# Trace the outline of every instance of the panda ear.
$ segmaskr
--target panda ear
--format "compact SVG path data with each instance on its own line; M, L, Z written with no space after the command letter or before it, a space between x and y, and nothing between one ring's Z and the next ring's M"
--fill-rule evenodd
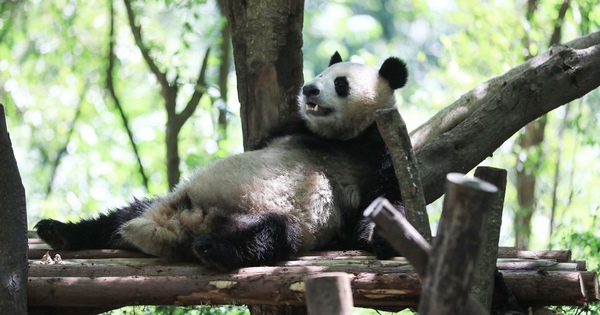
M332 56L329 63L329 66L333 66L331 65L342 62L342 59L338 52L336 51Z
M408 71L405 62L398 58L394 57L389 57L391 58L386 59L379 70L379 75L387 81L392 89L397 89L402 87L406 84L408 76Z

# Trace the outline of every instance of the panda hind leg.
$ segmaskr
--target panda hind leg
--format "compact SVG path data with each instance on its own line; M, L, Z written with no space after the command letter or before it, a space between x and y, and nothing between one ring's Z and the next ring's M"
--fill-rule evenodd
M192 245L194 253L202 262L209 266L226 271L237 268L251 266L256 266L272 264L278 261L290 258L298 252L301 240L302 230L297 219L281 214L270 213L266 214L239 215L231 218L221 217L215 220L213 227L213 233L200 235L195 237Z
M118 232L121 226L129 220L138 216L146 210L149 206L156 201L153 199L136 200L124 207L116 209L92 219L84 219L76 223L70 222L66 223L50 219L45 219L38 222L35 226L38 236L55 250L69 250L92 249L115 248L130 248L122 239Z

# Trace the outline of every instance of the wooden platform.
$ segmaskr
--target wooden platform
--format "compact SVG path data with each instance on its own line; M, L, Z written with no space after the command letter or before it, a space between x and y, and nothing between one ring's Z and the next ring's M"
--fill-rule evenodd
M50 251L50 256L61 255L61 262L44 263L40 260L48 250L48 246L35 239L30 239L29 262L28 301L29 307L40 307L115 308L127 305L197 305L204 304L289 305L304 305L304 289L303 280L305 276L323 272L346 272L352 276L352 289L355 306L399 309L416 306L421 292L421 282L409 263L402 256L391 260L377 260L367 252L355 251L337 251L309 253L293 261L282 262L275 266L243 268L230 273L220 273L196 264L169 264L141 253L116 250ZM599 299L598 278L596 272L586 271L585 262L571 260L570 251L519 251L508 248L500 248L497 265L508 284L520 302L526 305L582 305Z

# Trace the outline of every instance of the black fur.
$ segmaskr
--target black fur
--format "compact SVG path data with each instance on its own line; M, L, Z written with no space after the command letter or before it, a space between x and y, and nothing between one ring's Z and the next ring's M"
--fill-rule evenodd
M329 65L330 66L334 64L342 62L342 59L339 53L336 51L332 56L330 60Z
M343 76L339 77L337 77L334 81L334 85L337 95L341 97L347 97L349 94L350 90L350 86L347 77Z
M160 199L135 199L132 203L122 208L116 209L106 214L100 214L97 218L91 219L84 219L76 223L65 223L55 220L47 219L39 221L35 226L38 236L55 249L64 250L96 249L111 248L121 248L130 249L131 247L124 243L118 231L122 224L138 216L146 210L151 204Z
M215 220L214 225L220 228L212 233L195 237L193 244L194 253L201 261L210 266L225 270L247 266L264 265L272 264L280 260L289 258L297 253L301 234L301 229L296 219L285 215L274 213L259 215L241 215L233 218L225 217Z
M391 58L386 59L380 68L379 73L380 76L388 81L389 84L392 89L397 89L402 87L406 84L408 77L408 71L405 62L398 58L394 57L389 57Z

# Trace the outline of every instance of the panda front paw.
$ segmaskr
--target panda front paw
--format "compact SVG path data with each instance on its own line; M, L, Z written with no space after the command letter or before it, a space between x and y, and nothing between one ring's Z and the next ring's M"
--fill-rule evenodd
M195 238L192 247L194 253L205 265L226 271L244 266L242 255L239 252L231 243L217 239L211 236L203 235Z
M69 244L67 239L65 230L66 224L56 220L49 219L45 219L38 222L35 226L36 231L38 236L46 243L56 250L61 250L68 249Z

